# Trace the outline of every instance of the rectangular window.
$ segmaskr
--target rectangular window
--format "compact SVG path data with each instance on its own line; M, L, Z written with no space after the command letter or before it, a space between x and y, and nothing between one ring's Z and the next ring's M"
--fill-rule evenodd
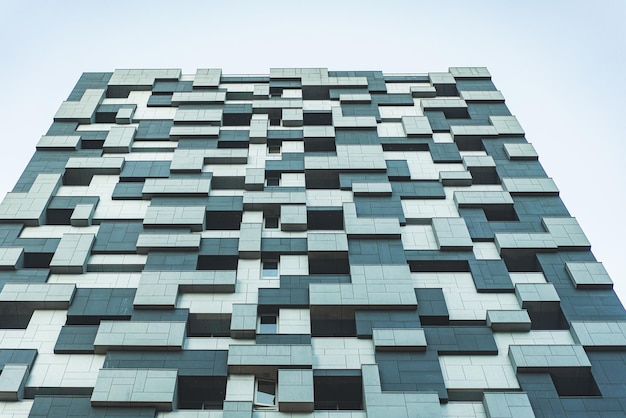
M278 265L279 265L278 261L272 260L268 260L263 262L262 274L262 278L265 279L278 279L279 277Z
M270 144L272 145L268 145L268 153L271 154L278 154L281 152L281 148L280 144Z
M315 401L314 406L315 410L363 410L363 392L362 377L358 375L349 376L345 375L328 375L326 376L314 376L314 397Z
M276 407L276 401L277 383L276 381L261 379L256 379L256 386L254 403L255 407L265 409L272 409Z
M265 228L268 229L278 229L279 227L279 217L277 216L267 216L265 219Z
M278 175L268 175L268 177L266 179L266 186L270 187L271 186L275 187L280 186L280 182L281 178L279 173Z
M258 334L277 334L278 317L277 314L261 314L259 317L257 330Z

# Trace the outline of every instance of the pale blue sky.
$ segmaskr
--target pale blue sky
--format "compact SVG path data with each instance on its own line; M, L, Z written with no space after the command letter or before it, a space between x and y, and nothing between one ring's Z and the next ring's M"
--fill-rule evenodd
M626 205L624 120L626 89L626 2L622 1L394 1L222 1L92 1L36 2L0 0L0 115L2 150L0 157L0 199L11 189L34 151L36 142L47 130L60 103L65 100L82 71L112 71L116 68L146 68L175 67L194 74L196 68L220 67L227 73L268 73L270 67L326 67L332 70L370 69L391 72L417 72L444 71L450 66L488 66L497 87L504 93L508 107L524 127L528 141L533 143L548 174L555 179L570 213L577 218L592 243L592 251L610 272L622 300L626 300L626 269L623 261L626 235L623 209Z

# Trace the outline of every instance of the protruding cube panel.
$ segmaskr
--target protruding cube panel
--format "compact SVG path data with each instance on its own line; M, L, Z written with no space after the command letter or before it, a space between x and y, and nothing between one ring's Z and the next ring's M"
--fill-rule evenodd
M200 246L201 236L193 234L156 234L144 233L139 235L136 245L138 255L139 254L147 254L153 250L164 250L179 251L198 250Z
M556 244L560 250L589 250L591 245L575 218L567 217L544 217L542 220L542 224L551 235Z
M468 103L504 103L505 100L503 94L499 91L476 91L470 90L468 91L461 91L459 95L461 99L465 100Z
M195 76L193 80L193 89L208 89L217 88L220 82L222 70L220 69L197 69Z
M568 275L576 288L585 289L613 289L613 283L602 263L596 262L566 262L565 267Z
M305 231L307 228L307 209L306 205L282 205L281 208L280 219L281 231Z
M368 196L372 197L377 196L391 196L393 191L390 183L379 182L373 183L368 183L352 182L352 190L355 197Z
M438 96L447 96L456 95L457 91L456 86L456 81L452 73L448 72L429 72L428 77L430 84L435 87Z
M136 127L112 127L107 135L102 148L105 153L129 153L136 133Z
M80 185L85 186L89 184L94 175L119 175L123 167L125 161L123 157L70 157L65 166L65 171L63 179L65 185Z
M443 186L472 186L472 176L470 172L466 171L439 171L439 180Z
M95 116L97 108L104 99L106 90L102 89L86 89L83 95L79 101L64 101L56 113L54 118L55 122L75 122L85 124L89 124L95 122Z
M583 346L587 350L626 350L626 321L571 321L571 331L575 341Z
M216 138L219 134L219 126L207 125L173 125L169 132L169 140L175 140L191 138ZM184 163L185 160L181 156L187 153L179 153L179 155L175 154L176 157L174 161L176 162L175 167L176 171L183 171ZM191 156L196 156L199 152L190 152Z
M211 189L211 178L147 178L144 183L142 191L142 199L151 199L156 196L161 197L185 197L208 196Z
M433 98L425 98L420 101L421 108L423 112L432 111L436 111L443 112L446 117L455 118L460 118L467 117L467 103L463 100L459 98L447 97L437 97Z
M118 124L122 125L129 124L133 123L133 119L135 112L136 108L126 107L122 107L124 108L120 108L116 114L115 119L115 123Z
M539 196L559 196L559 191L554 181L550 178L528 178L503 178L502 182L504 189L514 196L528 196L532 195Z
M433 132L427 117L423 116L402 116L402 124L405 134L409 137L424 137L428 138L432 137Z
M232 309L230 332L231 338L240 339L254 339L256 334L257 322L258 315L257 314L257 304L248 304L234 303Z
M560 302L560 298L553 284L549 283L519 283L515 285L515 293L521 308L526 309L531 319L532 329L558 329L563 326L562 322Z
M312 367L313 357L311 345L241 345L231 344L229 348L228 357L228 369L230 373L263 375L263 373L275 373L282 368L297 368L308 369Z
M400 238L401 234L400 225L398 220L393 218L373 218L357 217L356 208L354 203L343 203L344 223L344 228L348 238L368 238L372 239L391 238Z
M235 401L225 400L223 405L224 417L237 418L252 418L253 414L253 401Z
M534 418L535 416L533 409L527 394L518 392L484 392L483 403L488 418Z
M70 222L72 226L81 227L86 227L91 225L93 221L93 217L95 210L95 204L79 204L75 206L75 207L70 218Z
M236 271L228 271L212 270L210 271L144 271L141 276L134 300L134 308L155 309L174 309L178 293L202 293L206 292L221 293L231 293L235 291L236 277Z
M0 378L0 401L17 401L24 398L24 388L29 375L30 366L27 364L5 364L1 371Z
M381 329L373 328L373 341L377 351L426 351L426 337L423 329L401 328L391 328Z
M491 75L487 67L449 67L448 72L457 80L491 80Z
M79 147L81 139L81 135L46 135L41 137L41 138L37 144L37 150L75 150Z
M538 155L532 144L528 143L504 143L503 146L505 152L510 161L522 161L527 160L532 161L538 159Z
M326 232L310 231L307 236L307 250L309 253L314 252L340 252L344 253L348 252L348 240L346 234L341 232Z
M245 191L263 191L265 182L265 169L261 168L246 168L245 181Z
M423 325L448 325L449 321L449 313L443 291L441 288L416 288L414 291L418 304L418 313L420 320Z
M261 256L261 238L262 236L263 224L259 222L241 222L240 229L241 233L238 246L238 250L240 258L253 259L259 259Z
M515 287L515 293L520 304L523 307L528 304L541 304L556 305L560 303L560 298L553 284L549 283L518 283Z
M371 116L344 116L341 107L337 106L332 108L333 126L337 129L376 129L377 125L376 118Z
M295 369L278 369L278 407L280 412L312 412L314 407L313 369L307 369L301 370Z
M0 302L11 302L28 303L35 309L67 309L72 301L76 288L76 284L59 284L37 283L24 284L16 283L6 283L0 292Z
M301 127L303 124L303 113L302 109L284 109L283 111L282 118L283 126L290 127Z
M14 270L23 267L24 257L24 248L20 247L0 247L0 270Z
M436 240L440 250L445 251L471 251L473 247L473 243L465 222L463 218L432 218L432 225Z
M186 322L173 322L157 321L153 322L137 321L101 321L94 343L94 350L96 354L104 354L109 350L143 350L176 351L181 350L186 332Z
M170 411L176 407L178 370L174 369L101 369L98 376L91 398L91 405L97 407L120 407L125 406L142 407L151 406L161 411Z
M381 389L380 375L377 365L362 365L362 373L364 402L368 417L377 418L386 418L390 417L399 418L422 418L441 417L441 410L439 398L436 392L429 392L413 393L403 392L399 393L383 391Z
M182 104L194 104L198 105L223 104L226 98L226 91L205 90L203 91L181 92L174 92L171 101L173 106L178 106Z
M464 208L479 207L489 205L513 205L513 200L508 192L502 191L456 191L454 194L454 200L459 208Z
M200 125L204 124L216 126L220 126L222 122L223 109L219 108L188 107L187 107L177 109L174 119L174 124L193 124Z
M298 191L291 192L287 191L266 191L260 192L252 191L244 194L243 199L244 210L251 211L261 211L265 209L270 209L279 205L289 204L298 205L302 205L306 204L306 193Z
M478 143L484 139L495 138L498 134L496 128L490 125L454 125L450 127L450 133L455 142L460 146L473 145Z
M37 226L46 222L46 211L48 203L61 185L61 175L57 174L38 174L34 182L29 191L25 193L19 192L9 192L0 204L0 223L23 223L28 226Z
M78 274L85 273L88 259L95 241L95 234L82 234L68 233L64 234L58 246L50 263L50 269L52 273Z
M502 136L523 136L525 133L523 129L515 116L488 116L491 123L495 128L498 134Z
M508 354L514 368L518 372L526 372L530 373L543 372L548 372L552 369L558 369L565 368L569 369L576 368L590 368L591 364L583 347L579 345L538 345L510 345Z
M392 288L388 287L383 284L315 284L313 283L309 285L309 292L310 304L312 312L316 310L323 310L322 306L342 306L354 309L414 309L417 305L417 301L410 285L397 285Z
M437 96L436 88L431 85L426 84L422 85L410 86L410 91L413 98L432 98Z
M199 232L205 229L205 218L206 210L204 206L149 206L144 217L143 224L145 228L158 227L171 227L188 228L194 232Z
M496 233L494 241L498 252L502 255L508 251L530 250L535 251L554 251L558 248L551 234L547 233Z
M256 114L252 116L250 124L250 134L249 132L250 143L255 144L264 144L267 140L269 120L269 116L266 114Z
M531 320L526 310L487 310L486 322L487 324L494 332L526 332L531 330Z

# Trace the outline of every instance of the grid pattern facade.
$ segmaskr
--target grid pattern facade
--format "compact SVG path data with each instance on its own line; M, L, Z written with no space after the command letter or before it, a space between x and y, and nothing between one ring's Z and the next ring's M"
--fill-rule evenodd
M561 202L558 189L539 164L537 155L485 68L450 68L448 72L411 74L315 69L272 69L268 75L225 75L218 69L199 69L194 75L175 70L117 70L111 73L85 73L60 108L18 183L0 205L0 415L4 417L156 417L164 418L337 417L480 417L623 416L626 410L626 315L605 269L594 257L583 231Z

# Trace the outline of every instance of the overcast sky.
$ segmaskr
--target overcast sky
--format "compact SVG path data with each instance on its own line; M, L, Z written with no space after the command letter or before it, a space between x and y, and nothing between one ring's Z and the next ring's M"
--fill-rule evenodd
M325 67L331 70L381 70L385 72L419 72L446 71L449 66L488 66L497 89L502 90L509 108L524 127L527 140L537 148L542 165L559 187L565 204L584 229L597 259L604 263L622 300L626 300L626 270L624 266L626 230L623 212L625 206L626 146L624 122L626 90L626 1L393 1L211 1L91 1L37 2L0 0L0 115L2 150L0 157L0 199L10 190L35 150L36 141L48 130L56 111L84 71L112 71L117 68L181 68L192 75L196 68L221 67L225 73L268 73L271 67Z

